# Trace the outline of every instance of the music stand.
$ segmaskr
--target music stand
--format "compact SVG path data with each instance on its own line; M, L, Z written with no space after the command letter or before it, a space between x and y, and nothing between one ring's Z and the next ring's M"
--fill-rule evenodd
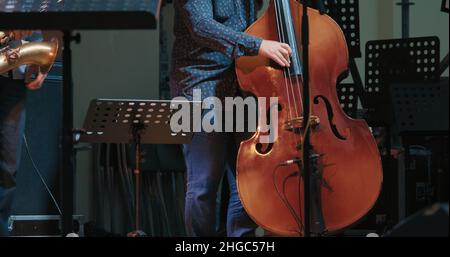
M361 49L360 44L361 40L360 31L360 21L359 4L359 0L349 1L323 0L324 4L327 14L337 22L341 28L347 40L348 47L351 58L358 58L362 57Z
M448 100L449 94L449 78L443 78L439 83L399 83L391 85L391 100L394 108L395 124L401 136L422 135L448 135L449 125L449 104Z
M342 108L348 116L352 117L353 118L357 118L358 110L358 96L359 94L358 90L358 86L354 83L341 83L337 85L337 90L340 103Z
M435 82L439 81L439 71L440 41L438 37L418 37L420 38L397 39L369 41L366 45L366 66L365 86L367 106L369 110L369 117L368 121L370 126L387 126L392 123L392 119L390 105L389 86L393 83L404 82L408 83Z
M136 237L146 235L140 230L141 192L141 148L142 144L189 144L193 136L192 130L189 131L173 132L170 125L170 121L177 108L179 103L192 103L186 102L182 102L151 100L128 100L99 99L91 101L80 138L80 142L96 143L134 144L135 150L135 167L134 171L135 177L135 230L127 235L130 237Z
M0 17L2 21L0 24L0 29L66 30L117 29L155 29L157 24L161 4L160 0L85 0L16 0L12 1L8 0L0 0Z

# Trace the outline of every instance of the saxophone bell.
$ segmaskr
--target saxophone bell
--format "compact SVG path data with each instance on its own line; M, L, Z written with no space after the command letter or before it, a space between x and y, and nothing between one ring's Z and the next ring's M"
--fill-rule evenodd
M2 74L19 67L23 65L35 65L39 66L41 73L48 73L51 69L54 63L57 56L59 46L57 38L53 38L47 42L33 42L22 45L15 48L11 48L7 47L0 50L0 74Z

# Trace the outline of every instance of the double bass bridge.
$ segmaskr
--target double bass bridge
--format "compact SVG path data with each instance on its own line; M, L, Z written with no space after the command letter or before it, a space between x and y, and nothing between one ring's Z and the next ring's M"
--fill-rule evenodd
M299 118L292 119L284 123L284 130L292 132L297 134L301 133L304 129L304 117L297 117ZM320 123L320 118L317 116L311 116L310 119L310 127L313 128L317 127Z

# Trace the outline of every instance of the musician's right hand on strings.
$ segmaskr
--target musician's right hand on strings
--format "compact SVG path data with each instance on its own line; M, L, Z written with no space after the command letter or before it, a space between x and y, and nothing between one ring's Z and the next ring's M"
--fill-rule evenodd
M283 67L290 67L291 60L292 51L291 47L287 44L278 42L277 41L263 40L259 52L260 55L273 60Z

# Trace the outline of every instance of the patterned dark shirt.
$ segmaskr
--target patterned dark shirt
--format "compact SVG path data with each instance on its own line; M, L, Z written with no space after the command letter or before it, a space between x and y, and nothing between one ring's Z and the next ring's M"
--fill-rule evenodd
M175 19L174 32L176 37L172 57L172 68L170 85L172 96L184 96L192 100L192 89L202 89L202 98L213 96L221 98L228 96L235 96L237 89L236 77L234 69L234 60L241 56L257 56L262 40L244 33L245 29L255 21L255 0L175 0Z

